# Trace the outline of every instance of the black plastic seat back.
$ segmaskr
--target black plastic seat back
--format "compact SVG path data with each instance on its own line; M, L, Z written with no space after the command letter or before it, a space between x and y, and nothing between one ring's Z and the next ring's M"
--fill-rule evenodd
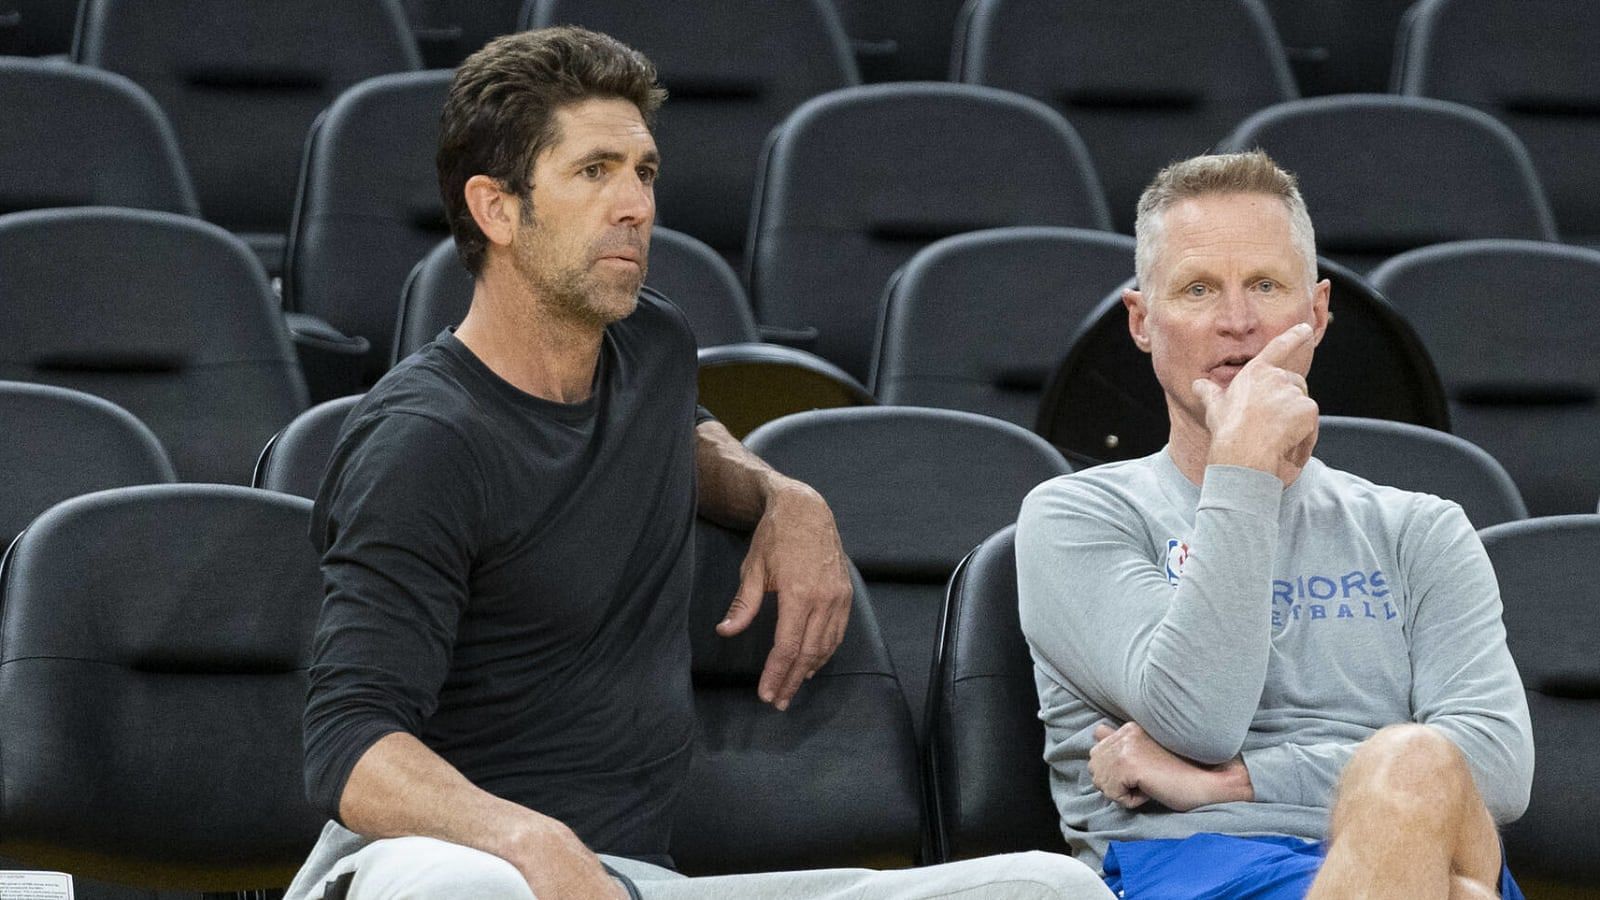
M1131 235L1139 196L1163 165L1203 153L1255 110L1299 96L1272 20L1259 0L1211 0L1199 3L1174 3L1169 0L1116 0L1112 2L1061 2L1057 0L976 0L965 7L957 32L953 79L1010 90L1040 99L1060 111L1084 139L1103 184L1116 228Z
M659 117L654 135L662 156L664 176L656 187L660 223L703 240L728 257L737 259L744 246L758 157L769 132L792 110L809 97L860 82L839 17L828 0L765 0L757 6L714 0L675 0L665 3L641 3L628 0L528 0L521 27L571 24L606 33L647 55L670 96Z
M516 31L524 0L401 0L426 68L453 68L494 37Z
M1083 229L1016 227L975 232L941 240L921 250L894 276L886 292L871 387L883 403L960 409L1000 418L1031 429L1037 419L1040 398L1079 322L1113 289L1125 281L1133 271L1134 240L1127 236Z
M361 382L370 385L386 371L394 340L396 299L413 267L449 233L433 158L437 152L440 118L452 72L428 71L387 75L365 80L341 94L312 127L307 143L285 274L287 308L322 318L344 334L367 337L371 348L362 365Z
M1464 103L1491 114L1511 128L1526 147L1546 191L1564 240L1600 245L1600 200L1593 189L1593 175L1600 159L1600 61L1593 49L1600 40L1600 10L1585 0L1431 0L1417 4L1408 18L1403 68L1395 79L1401 93Z
M745 444L774 467L815 487L832 506L845 549L866 580L895 667L921 735L926 693L948 578L969 550L1004 525L1014 522L1024 496L1038 483L1071 470L1064 459L1037 436L1008 422L954 410L887 406L811 411L771 422L750 434Z
M1414 0L1320 0L1312 4L1301 0L1266 0L1300 91L1304 96L1383 92L1389 88L1396 37L1403 16Z
M239 240L216 226L193 218L158 212L95 207L23 212L0 217L0 378L58 385L101 396L127 409L150 427L168 451L181 480L246 484L261 445L307 405L306 390L275 298L259 263Z
M0 467L0 548L8 544L36 516L61 500L107 488L176 481L176 475L165 451L151 430L127 411L101 398L58 387L18 382L0 382Z
M300 414L268 442L261 452L252 480L255 488L286 493L314 500L346 417L364 395L353 395L320 403Z
M298 498L224 485L161 485L114 489L68 500L40 516L15 542L0 573L0 765L7 789L0 796L0 853L35 868L51 868L152 889L227 891L284 887L309 850L325 819L304 800L300 722L322 589L316 554L306 538L311 504Z
M397 0L275 0L85 0L72 54L76 62L126 75L149 91L173 123L208 219L235 231L281 235L287 231L306 132L317 114L355 82L377 74L417 69L421 62Z
M1416 328L1437 366L1450 398L1453 431L1484 448L1506 467L1535 515L1587 512L1600 490L1600 469L1589 449L1600 432L1600 359L1592 320L1594 303L1579 286L1600 277L1600 250L1558 244L1520 241L1472 241L1425 248L1397 257L1372 273L1376 283Z
M864 81L871 82L922 80L943 80L948 77L953 31L965 0L833 0L843 22Z
M5 139L0 142L0 214L31 209L96 205L135 207L197 216L199 209L175 135L159 107L144 90L122 76L64 64L0 56L0 121L4 121Z
M1591 619L1596 596L1590 559L1600 536L1600 514L1540 518L1497 526L1480 533L1500 584L1508 646L1515 659L1527 692L1537 759L1529 808L1521 819L1503 829L1507 860L1529 896L1580 896L1600 879L1600 858L1595 855L1590 837L1600 829L1600 815L1589 790L1600 778L1600 758L1592 751L1600 725L1600 665L1597 661L1593 629L1580 626Z
M1375 483L1436 495L1459 503L1474 527L1481 528L1527 518L1528 511L1514 482L1501 465L1483 449L1462 438L1434 429L1388 420L1338 416L1322 416L1314 455L1330 466L1355 474Z
M1036 849L1060 851L1062 839L1058 814L1049 790L1049 769L1043 759L1045 738L1029 649L1019 623L1013 524L982 542L958 567L950 581L928 704L927 774L938 861Z
M755 690L773 639L777 602L770 595L756 621L739 637L725 640L714 633L737 589L749 537L699 520L696 529L695 591L689 618L696 711L699 723L694 761L678 803L671 844L673 859L686 873L701 874L865 865L900 867L912 864L922 845L918 763L911 724L860 576L851 570L856 592L845 639L829 662L801 688L787 711L779 713L760 701Z
M1429 244L1476 238L1556 239L1554 220L1528 153L1510 129L1485 113L1459 104L1421 98L1378 95L1346 95L1293 101L1265 109L1250 117L1219 145L1219 153L1262 148L1283 168L1295 174L1315 226L1319 254L1363 272L1393 255Z
M758 340L758 334L745 293L727 264L707 245L687 235L660 227L653 230L646 284L685 311L700 348ZM402 288L393 360L398 361L434 339L439 332L462 321L470 306L474 281L461 264L451 238L436 245L415 267Z
M1083 143L1058 113L1036 100L991 88L956 84L900 83L851 88L813 99L795 111L776 132L765 154L751 230L749 283L758 321L785 328L817 328L816 352L858 378L868 377L883 292L892 273L923 247L940 238L981 229L1015 225L1110 228L1106 204Z
M1396 420L1445 431L1450 429L1449 405L1437 371L1414 330L1369 282L1338 264L1319 257L1319 277L1331 280L1330 309L1333 319L1316 351L1307 384L1324 414ZM1042 400L1036 430L1079 466L1146 456L1166 444L1170 425L1163 394L1148 355L1138 350L1129 334L1120 289L1112 293L1080 327Z
M697 383L700 402L736 437L742 439L758 427L785 416L811 410L876 405L877 401L865 387L834 365L806 351L770 343L748 342L702 348L698 354Z

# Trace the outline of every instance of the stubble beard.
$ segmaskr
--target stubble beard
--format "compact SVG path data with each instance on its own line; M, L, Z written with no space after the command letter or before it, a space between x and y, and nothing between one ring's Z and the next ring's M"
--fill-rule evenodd
M631 314L637 305L637 297L647 270L647 257L642 258L636 275L618 274L617 278L609 280L597 276L591 267L600 254L596 245L585 248L581 264L576 266L544 258L538 242L544 231L531 210L531 203L524 203L521 216L525 236L513 256L514 267L534 296L540 298L541 304L521 307L529 317L537 319L550 314L585 328L601 329Z

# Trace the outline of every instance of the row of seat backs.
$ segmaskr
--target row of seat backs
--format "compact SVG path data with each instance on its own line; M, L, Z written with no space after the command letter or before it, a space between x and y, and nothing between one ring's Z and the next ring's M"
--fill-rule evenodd
M974 549L951 578L928 707L929 731L925 757L936 860L1060 846L1059 822L1049 793L1033 665L1018 619L1014 526L1007 526ZM1584 619L1595 594L1585 561L1588 547L1600 538L1600 515L1589 514L1507 522L1479 532L1499 580L1508 643L1527 692L1538 759L1530 805L1522 820L1505 828L1506 857L1521 881L1574 888L1594 884L1600 872L1589 838L1600 825L1600 816L1584 790L1600 776L1600 767L1590 749L1600 718L1600 677L1592 650L1593 634L1573 624Z
M1059 115L1017 95L972 86L899 84L854 88L812 99L795 111L768 150L751 226L754 245L749 274L754 309L767 324L818 331L815 349L857 378L866 378L883 283L913 252L938 236L1001 225L1107 226L1106 208L1082 145ZM1513 138L1490 118L1464 108L1413 98L1373 97L1303 101L1273 108L1230 138L1239 147L1261 142L1300 172L1327 254L1362 264L1417 243L1491 235L1554 238L1542 196ZM308 145L286 282L286 304L372 342L364 379L370 384L384 368L393 332L394 298L411 267L445 232L431 161L447 73L410 73L366 81L339 99L313 130ZM50 140L40 139L9 167L15 203L40 198L41 186L65 180L39 170ZM42 81L75 82L83 77L66 67L17 60L9 68L33 67L16 98L39 92ZM1404 208L1375 227L1367 210L1338 199L1347 183L1365 200ZM139 183L143 173L112 168L83 172L73 185ZM1428 187L1456 171L1470 171L1495 188L1430 191ZM83 192L81 187L53 202L147 202L124 194ZM1346 152L1340 138L1356 120L1382 124L1360 132L1363 150ZM1383 181L1405 155L1418 159L1392 183ZM125 98L148 122L151 105ZM1477 201L1469 216L1460 209L1463 195ZM95 160L115 162L110 142ZM40 117L30 128L48 130L51 120ZM181 197L161 207L185 211ZM1354 159L1355 175L1337 175ZM159 121L146 130L159 137Z
M0 573L0 761L7 787L0 795L0 852L21 863L150 888L217 891L282 887L313 844L324 818L303 799L300 725L322 588L315 552L305 538L311 503L302 498L231 485L159 485L113 489L67 500L40 516L11 547ZM858 575L851 627L836 654L781 715L761 704L754 690L774 633L772 605L741 638L722 640L713 631L735 589L748 538L702 522L696 535L697 577L689 616L698 729L695 761L682 790L671 852L686 872L728 872L835 865L911 865L923 845L918 765L911 725Z
M1474 106L1508 125L1521 138L1550 197L1557 221L1566 240L1592 246L1600 243L1600 203L1592 189L1596 139L1600 132L1600 65L1592 50L1600 35L1600 10L1584 0L1423 0L1410 7L1400 25L1392 89L1401 94L1436 98Z

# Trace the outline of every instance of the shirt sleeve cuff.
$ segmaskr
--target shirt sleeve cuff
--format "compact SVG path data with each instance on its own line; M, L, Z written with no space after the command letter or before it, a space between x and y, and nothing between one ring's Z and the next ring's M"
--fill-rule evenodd
M1224 508L1276 517L1283 493L1283 484L1275 474L1248 467L1224 465L1211 465L1206 468L1198 508Z

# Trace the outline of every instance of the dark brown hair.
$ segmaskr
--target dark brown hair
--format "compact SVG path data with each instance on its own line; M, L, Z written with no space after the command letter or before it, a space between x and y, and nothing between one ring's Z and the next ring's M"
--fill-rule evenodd
M622 99L634 103L649 128L666 93L656 83L656 69L643 55L607 35L565 25L497 37L465 60L454 75L441 118L441 133L436 165L445 211L462 262L475 277L482 271L488 240L474 220L465 200L464 185L480 173L498 181L506 191L528 198L534 162L541 151L559 139L553 118L556 109L593 98Z

